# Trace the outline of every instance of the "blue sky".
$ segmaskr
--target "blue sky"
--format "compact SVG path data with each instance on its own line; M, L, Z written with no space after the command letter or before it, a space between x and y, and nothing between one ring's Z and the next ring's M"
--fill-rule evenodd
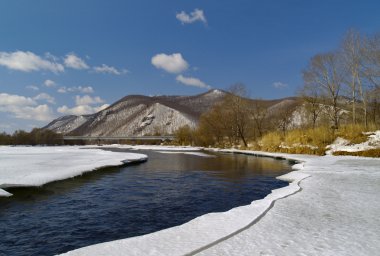
M166 94L198 94L213 88L227 89L232 83L241 82L247 86L251 97L272 99L294 95L302 84L301 71L314 54L331 50L337 47L342 37L350 27L365 33L380 32L380 1L338 1L269 0L265 1L244 0L228 1L215 0L199 1L170 0L150 1L144 0L96 1L67 0L63 1L33 0L35 1L0 1L0 127L0 131L12 132L16 129L28 130L45 125L53 118L67 114L82 114L94 112L129 94L157 95Z

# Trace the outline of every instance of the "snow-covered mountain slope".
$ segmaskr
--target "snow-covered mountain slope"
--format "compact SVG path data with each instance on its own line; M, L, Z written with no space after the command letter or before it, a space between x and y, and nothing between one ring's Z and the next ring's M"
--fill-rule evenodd
M74 135L91 136L129 136L133 135L137 136L159 134L171 134L180 127L187 125L191 127L195 127L201 114L205 112L215 104L223 99L227 92L219 90L213 90L199 95L191 96L155 96L129 95L116 102L104 110L92 115L80 116L73 116L73 115L61 117L51 122L44 128L52 130L59 133Z
M45 128L47 128L55 132L64 134L68 133L77 128L83 124L91 118L91 115L83 115L81 116L69 115L67 116L63 116L54 120L48 124Z

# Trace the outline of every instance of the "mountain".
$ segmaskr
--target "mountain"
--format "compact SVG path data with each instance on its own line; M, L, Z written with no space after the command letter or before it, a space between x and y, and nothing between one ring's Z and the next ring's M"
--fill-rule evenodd
M72 115L64 116L56 119L43 128L67 135L88 136L138 136L160 134L172 134L179 128L186 125L192 127L196 126L202 113L206 112L217 103L223 100L228 92L214 89L202 94L191 96L153 96L131 95L124 97L107 108L95 114L78 116ZM269 113L273 115L281 113L282 110L288 106L297 104L297 98L284 98L286 99L268 100L251 100L252 103L257 103L268 108Z
M75 115L64 116L54 120L43 128L67 135L96 136L135 136L155 134L171 134L179 128L185 125L195 127L199 119L200 115L208 110L215 104L223 99L227 92L219 90L211 90L205 93L193 96L153 96L131 95L124 97L107 108L97 113L91 115L73 116Z

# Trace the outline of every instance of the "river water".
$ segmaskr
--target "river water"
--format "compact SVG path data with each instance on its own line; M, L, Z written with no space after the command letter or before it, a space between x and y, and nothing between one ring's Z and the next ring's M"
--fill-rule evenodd
M286 186L286 182L280 181L274 178L290 171L289 162L268 158L234 154L208 153L211 157L206 157L177 153L166 154L152 151L138 151L148 155L148 161L141 164L98 170L75 178L48 184L38 188L20 188L8 189L14 196L7 198L0 198L0 255L53 255L97 243L141 235L182 224L194 218L210 212L222 212L238 206L246 205L269 194L273 189Z

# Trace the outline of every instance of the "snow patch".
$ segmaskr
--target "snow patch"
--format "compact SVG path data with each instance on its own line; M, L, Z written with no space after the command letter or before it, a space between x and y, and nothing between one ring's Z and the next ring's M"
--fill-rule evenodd
M347 140L339 137L330 145L325 148L327 149L326 154L331 156L334 152L339 151L354 152L363 151L367 150L380 148L380 130L379 130L375 132L367 132L362 134L369 135L368 140L362 143L356 144L352 144Z

